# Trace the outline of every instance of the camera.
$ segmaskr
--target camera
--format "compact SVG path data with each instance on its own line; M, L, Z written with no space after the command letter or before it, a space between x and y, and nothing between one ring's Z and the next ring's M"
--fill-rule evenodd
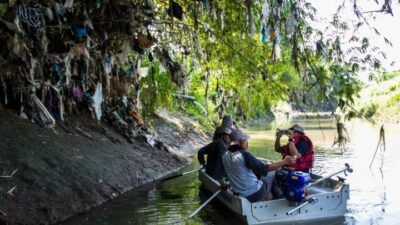
M283 135L287 135L289 132L289 130L285 130L277 129L277 133L278 132Z

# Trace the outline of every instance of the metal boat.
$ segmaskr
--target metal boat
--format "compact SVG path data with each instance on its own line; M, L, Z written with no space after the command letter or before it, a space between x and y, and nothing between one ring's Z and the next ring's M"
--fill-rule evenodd
M349 198L349 184L346 184L343 178L333 179L333 175L340 173L338 172L328 177L324 177L317 175L311 174L311 178L315 185L310 185L307 189L307 196L300 202L293 202L289 201L285 198L257 202L253 203L249 202L246 198L236 195L229 189L218 194L217 198L246 223L250 225L264 225L289 223L308 222L318 220L326 220L344 216L347 211L347 202ZM199 178L204 188L213 193L215 193L220 190L219 182L210 177L203 169L199 171Z

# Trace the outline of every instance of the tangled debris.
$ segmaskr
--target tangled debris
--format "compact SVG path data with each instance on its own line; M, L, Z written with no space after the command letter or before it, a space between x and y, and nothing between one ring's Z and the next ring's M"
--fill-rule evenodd
M141 66L141 61L146 55L151 62L155 57L170 71L172 82L182 85L185 75L181 65L175 61L167 49L157 44L159 32L154 24L155 16L155 8L151 0L134 2L125 0L114 1L102 0L65 0L43 1L16 0L6 3L0 0L0 41L4 44L0 56L0 105L18 110L21 117L36 122L42 126L51 127L57 123L69 131L67 119L88 111L93 119L101 120L111 124L128 139L139 136L145 136L149 143L154 142L154 133L145 124L141 115L139 79L147 74ZM177 3L172 1L170 9L166 14L182 20L182 9ZM83 129L77 128L75 130L85 136Z

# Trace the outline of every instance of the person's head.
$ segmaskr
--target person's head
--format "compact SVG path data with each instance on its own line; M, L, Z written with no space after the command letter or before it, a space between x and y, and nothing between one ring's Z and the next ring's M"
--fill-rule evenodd
M221 136L223 141L226 143L230 144L231 143L231 139L230 134L232 133L231 129L227 127L223 127L222 130L223 128L222 132L222 136Z
M224 115L222 119L222 123L221 126L231 127L233 126L233 122L232 118L229 114L225 114L227 115Z
M288 131L289 132L288 136L291 137L299 136L304 135L304 128L301 126L297 124L295 124L289 128Z
M214 140L221 140L229 144L230 144L231 141L230 136L231 132L232 132L231 128L224 126L220 126L216 128L215 135L216 135Z
M248 140L250 137L249 135L245 134L242 130L238 129L234 129L233 131L232 129L231 138L233 142L234 140L234 144L236 144L240 146L245 150L249 149L248 148Z

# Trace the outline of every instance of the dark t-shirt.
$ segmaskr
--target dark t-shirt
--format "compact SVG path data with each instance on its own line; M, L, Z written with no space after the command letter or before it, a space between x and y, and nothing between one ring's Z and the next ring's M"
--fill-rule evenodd
M206 172L208 174L214 178L214 179L219 180L224 176L226 175L225 170L222 163L222 158L223 154L227 151L228 145L228 144L221 140L216 140L205 146L198 151L198 159L200 164L205 164L204 154L205 155L207 155Z
M242 151L242 152L245 162L246 167L252 170L255 175L256 175L259 180L261 176L266 176L268 172L268 164L265 164L256 158L250 153L247 151Z

